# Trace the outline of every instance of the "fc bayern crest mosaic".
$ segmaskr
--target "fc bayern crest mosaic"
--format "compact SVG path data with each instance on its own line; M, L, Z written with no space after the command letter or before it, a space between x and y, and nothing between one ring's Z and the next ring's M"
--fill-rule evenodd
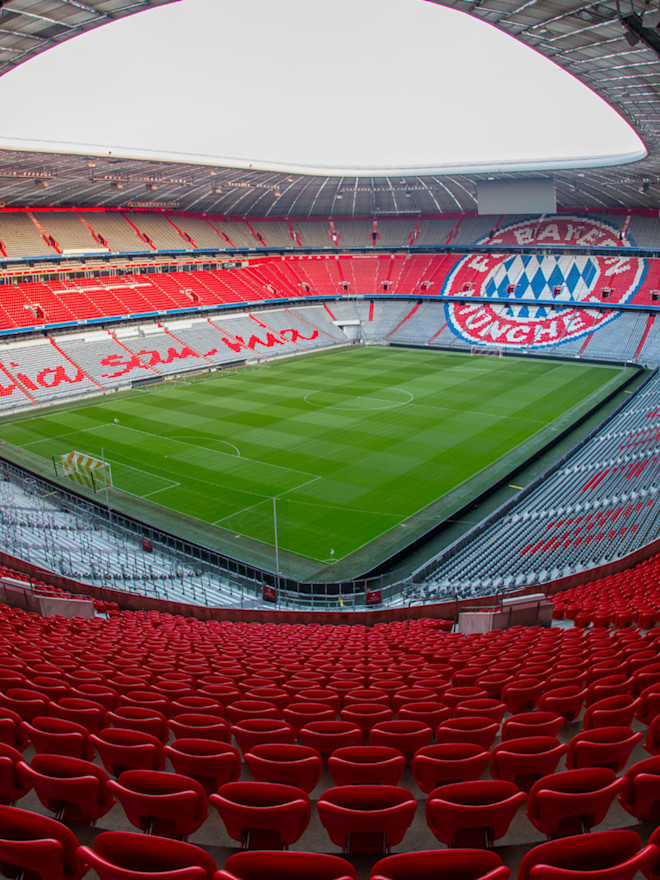
M453 331L471 344L510 347L547 347L589 335L618 316L616 312L571 307L574 302L605 302L614 306L631 300L643 284L647 269L647 260L636 257L569 254L474 254L460 260L445 280L441 293L448 296L493 297L508 300L501 303L472 302L446 304L447 320ZM496 246L517 245L583 247L630 246L620 229L606 222L574 216L562 216L518 222L502 228L479 243Z

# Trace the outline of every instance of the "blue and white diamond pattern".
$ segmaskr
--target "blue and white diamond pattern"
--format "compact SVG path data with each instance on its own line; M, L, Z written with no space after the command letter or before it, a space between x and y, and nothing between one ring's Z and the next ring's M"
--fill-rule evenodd
M511 314L521 318L540 318L547 314L546 306L532 306L533 302L540 300L565 301L585 300L594 288L600 274L596 261L587 255L576 256L566 255L557 256L517 255L501 262L486 279L482 287L483 294L490 297L514 298L528 304L521 308L511 309ZM555 297L554 290L561 286L561 292ZM508 292L510 287L516 287L512 294Z

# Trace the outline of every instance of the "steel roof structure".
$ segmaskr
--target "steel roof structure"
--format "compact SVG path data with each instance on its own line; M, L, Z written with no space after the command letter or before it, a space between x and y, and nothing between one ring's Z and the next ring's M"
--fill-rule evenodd
M0 203L4 206L89 206L184 210L238 216L283 217L357 217L431 214L477 210L476 188L479 181L494 178L490 173L375 177L341 177L120 158L5 150L0 151ZM655 29L656 14L647 9L643 15L629 4L643 0L603 0L585 4L569 0L427 0L458 9L485 20L542 53L597 92L632 125L646 145L648 156L634 164L553 172L559 209L658 208L660 193L660 32ZM117 18L174 0L136 0L128 6L123 0L0 0L0 74L69 37ZM551 176L546 172L513 172L496 177L523 178Z

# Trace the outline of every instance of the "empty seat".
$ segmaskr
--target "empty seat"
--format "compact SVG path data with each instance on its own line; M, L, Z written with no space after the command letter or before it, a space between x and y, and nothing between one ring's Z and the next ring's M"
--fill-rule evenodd
M503 865L500 857L492 851L465 848L458 850L441 850L421 851L392 855L378 861L372 868L370 880L436 880L442 876L450 880L508 880L511 871Z
M657 856L658 850L653 844L642 848L640 836L631 830L610 830L545 842L528 851L523 857L518 870L517 880L633 880L638 871L646 869Z
M453 783L439 787L430 793L426 805L426 816L428 825L436 838L450 847L492 846L493 842L506 834L517 810L526 799L526 795L512 782L497 780L480 780Z
M618 773L622 771L626 765L635 746L644 739L640 732L634 733L630 727L614 727L599 727L592 730L583 731L575 736L568 745L566 760L566 766L570 769L576 769L588 767L607 767Z
M545 682L537 678L521 678L514 680L503 687L501 696L509 711L514 714L530 711L536 707L542 695L545 688Z
M107 713L104 706L92 700L73 697L67 697L60 700L51 702L48 707L48 715L54 717L72 721L84 727L91 733L96 733L107 725Z
M355 723L344 721L316 721L308 724L299 731L300 743L314 748L318 750L324 761L337 749L348 746L360 745L363 741L363 734L360 728Z
M163 770L165 766L162 743L157 737L138 731L121 728L108 728L90 736L90 742L94 747L108 773L116 777L126 770L130 769Z
M383 784L397 786L404 772L406 761L400 750L386 746L351 746L338 749L328 758L328 768L333 781L336 786L354 785L358 784L369 785Z
M528 737L512 740L507 740L497 745L492 749L490 757L490 770L493 778L508 780L513 782L521 789L528 792L534 782L546 775L554 773L561 757L565 754L567 747L554 737Z
M275 719L247 719L232 726L231 731L240 750L245 754L257 745L265 743L294 743L296 736L293 727L286 721Z
M53 819L25 810L7 806L0 806L0 872L7 877L27 877L39 880L78 880L86 872L77 860L78 841L70 829Z
M591 704L585 711L583 721L583 730L588 730L603 727L617 726L630 727L640 701L629 695L623 694L608 697Z
M362 731L366 738L374 725L392 719L392 711L389 706L383 705L379 703L356 703L345 707L340 711L340 720L351 722L357 725Z
M244 720L260 718L267 719L279 719L281 715L280 711L274 704L261 700L247 700L243 699L234 701L225 707L227 717L232 725L236 724Z
M587 832L604 820L614 799L625 787L625 780L617 778L612 770L604 768L590 768L565 771L547 776L535 783L529 791L527 815L534 826L549 837L560 837Z
M24 731L31 741L36 753L56 754L88 760L92 760L94 756L94 750L92 745L89 741L89 734L86 728L72 721L45 716L37 716L30 722L23 722Z
M488 765L489 753L480 746L472 743L445 743L427 746L417 751L413 757L412 768L415 781L422 791L429 793L439 786L458 781L471 781L479 779Z
M546 711L564 717L565 721L569 723L578 718L582 710L587 691L578 685L567 685L546 690L540 698L538 706L540 711Z
M154 709L150 709L137 706L118 706L115 711L107 713L107 720L109 724L116 728L134 730L148 734L157 738L164 744L169 739L168 721L164 714ZM187 716L179 716L179 720Z
M435 701L424 701L422 702L412 702L403 704L397 714L398 720L410 720L419 721L430 726L434 731L442 721L449 719L451 715L451 710L445 704Z
M78 856L82 865L95 871L100 880L197 880L213 880L216 868L213 858L201 848L185 842L156 836L148 836L131 832L109 831L98 835L94 841L93 849L86 846L79 847Z
M195 739L179 739L164 748L164 753L170 760L175 772L195 780L200 783L208 794L215 792L223 784L237 780L241 773L241 759L239 751L230 744L213 740Z
M0 743L4 743L22 752L26 749L29 744L29 738L26 732L22 727L22 720L20 716L12 710L0 707Z
M208 813L206 792L199 782L179 774L146 770L126 770L115 780L111 780L107 785L120 802L130 823L148 833L181 839L185 839L202 825Z
M502 725L501 740L516 739L531 736L549 736L556 737L559 731L565 722L564 717L550 711L537 711L513 715L506 719Z
M323 761L319 752L312 747L295 744L262 744L255 747L245 754L245 762L254 780L262 782L274 782L296 786L307 793L311 792L319 782L323 768Z
M336 717L336 711L326 703L316 702L306 702L298 701L292 703L283 710L282 715L283 720L292 726L297 735L301 729L310 723L320 721L334 721Z
M108 788L108 775L103 769L90 762L64 756L43 754L34 756L30 766L22 761L17 768L31 783L41 803L59 819L69 822L77 822L94 825L98 819L107 813L114 804L114 799Z
M11 805L24 796L32 787L30 779L20 771L19 766L23 759L21 753L11 746L0 742L0 804Z
M311 815L311 803L308 796L303 791L292 786L265 782L233 782L222 786L217 793L210 796L209 801L217 809L230 837L240 842L244 848L261 849L283 849L296 842L302 835L309 823Z
M475 716L467 716L459 718L452 718L440 723L436 731L436 742L441 743L470 743L478 745L487 750L490 748L496 737L499 727L498 723L487 717Z
M660 820L660 755L639 762L632 766L624 776L625 786L619 797L619 801L626 811L643 822L656 821Z
M348 862L340 857L318 853L274 851L236 853L229 857L223 868L216 872L215 880L284 880L348 880L356 880L357 875L354 867Z
M323 793L317 804L320 819L332 842L348 853L385 853L402 840L414 817L417 807L414 797L407 789L386 785L350 785L330 789Z
M411 760L413 754L419 749L432 743L433 739L433 729L421 721L399 719L382 722L374 725L369 734L369 744L376 746L387 746L397 749L403 754L407 761Z
M30 720L35 717L48 714L48 706L51 701L49 698L38 691L27 688L8 688L4 693L0 691L0 707L16 712L23 720Z

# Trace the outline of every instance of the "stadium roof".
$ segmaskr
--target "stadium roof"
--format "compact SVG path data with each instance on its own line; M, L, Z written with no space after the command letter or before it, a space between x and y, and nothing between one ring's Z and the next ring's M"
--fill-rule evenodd
M105 0L27 0L0 0L0 75L38 54L79 34L122 17L157 6L172 2L173 0Z
M0 202L7 206L80 206L164 208L225 214L282 217L410 215L476 210L476 184L496 175L486 173L376 177L339 177L132 159L5 150L0 153ZM473 14L510 34L553 60L598 93L630 123L645 143L649 156L633 164L580 170L569 169L553 172L559 208L657 208L660 183L660 35L648 10L643 16L627 5L634 0L609 0L582 4L568 0L429 0ZM139 0L127 6L123 0L0 0L0 74L61 41L119 17L173 0ZM524 124L524 107L502 107L515 125ZM508 178L549 177L549 171L500 174Z

